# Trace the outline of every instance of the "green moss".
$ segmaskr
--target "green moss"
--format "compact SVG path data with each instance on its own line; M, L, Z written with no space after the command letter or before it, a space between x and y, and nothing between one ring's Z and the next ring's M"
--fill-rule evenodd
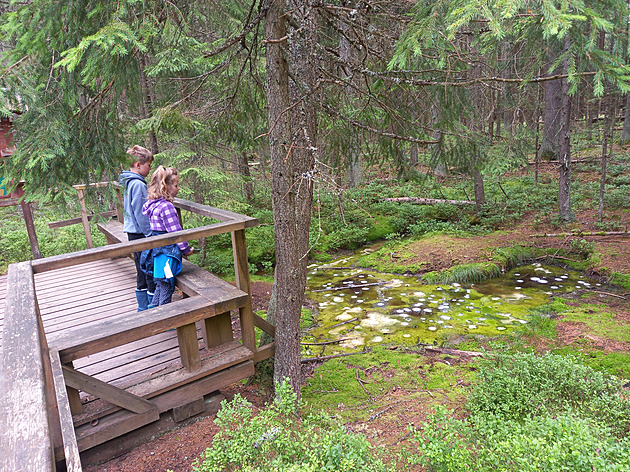
M616 320L612 314L607 311L607 306L602 304L585 304L578 307L571 307L570 310L563 313L563 319L567 321L579 322L587 325L590 331L599 337L625 342L630 341L630 325Z
M424 274L421 278L422 281L429 284L451 284L453 283L466 284L476 283L485 280L501 276L501 269L498 265L490 263L473 263L471 264L458 265L439 272L431 272Z
M427 401L426 389L447 389L453 398L461 398L465 390L456 383L463 377L469 380L474 373L442 362L426 363L426 358L412 351L379 346L368 352L363 352L356 355L332 359L317 368L302 390L302 397L312 409L323 409L327 411L336 411L346 421L361 419L365 420L375 412L387 407L387 394L394 389L407 391L409 398L417 397Z
M376 215L376 218L374 219L372 224L367 235L367 239L370 241L376 241L384 239L388 235L395 232L394 227L392 223L392 217L388 217L381 215Z
M302 330L306 330L314 326L315 323L312 310L311 310L307 308L302 308L301 310L300 325L300 329Z
M417 260L416 254L408 248L410 241L390 241L378 250L360 257L355 264L357 267L368 268L380 272L397 274L412 273L419 273L428 263L426 262L419 262L409 263L405 261Z
M630 274L623 274L619 272L613 272L610 278L609 283L620 286L625 289L630 290Z
M570 345L559 348L553 350L554 353L566 355L569 354L578 358L581 363L590 367L595 370L611 374L623 379L630 379L630 353L626 352L606 352L599 350L593 349L592 342L584 339Z

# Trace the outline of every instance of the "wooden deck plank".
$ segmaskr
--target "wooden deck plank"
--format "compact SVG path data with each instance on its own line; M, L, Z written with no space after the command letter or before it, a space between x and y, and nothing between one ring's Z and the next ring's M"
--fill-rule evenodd
M142 312L143 317L137 317L137 311L114 316L109 318L110 322L106 324L93 322L66 330L49 336L49 345L60 351L63 363L103 350L119 346L171 329L188 322L194 322L204 317L212 315L212 307L208 307L206 300L201 297L191 297Z

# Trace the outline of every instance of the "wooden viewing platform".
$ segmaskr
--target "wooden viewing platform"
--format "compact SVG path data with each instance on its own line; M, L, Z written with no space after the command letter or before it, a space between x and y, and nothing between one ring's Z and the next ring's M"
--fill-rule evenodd
M175 198L175 207L216 219L220 223L130 242L126 241L121 222L116 220L97 225L107 238L108 246L10 265L8 276L0 276L0 328L1 332L0 410L0 471L53 471L63 462L68 471L81 471L81 453L169 416L170 422L178 422L203 412L209 394L254 374L254 362L273 356L274 344L256 348L254 325L273 335L274 327L252 312L244 229L257 225L256 219ZM176 283L182 294L182 300L137 313L135 265L128 255L136 251L227 232L232 235L236 282L234 286L186 261ZM239 311L241 338L234 339L230 311ZM82 213L82 221L88 230L88 218Z

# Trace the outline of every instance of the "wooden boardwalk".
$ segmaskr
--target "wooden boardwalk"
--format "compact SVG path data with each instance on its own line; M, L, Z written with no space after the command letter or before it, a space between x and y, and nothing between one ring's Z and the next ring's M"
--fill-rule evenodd
M204 399L218 390L254 374L254 362L273 356L274 344L256 347L254 325L274 336L274 327L252 312L244 229L256 225L256 219L177 199L176 207L221 220L214 224L136 241L126 241L119 220L98 226L106 234L108 246L11 265L8 275L0 276L0 434L0 464L0 470L55 470L54 462L64 461L68 471L81 472L80 453L166 418L177 423L204 411L206 407ZM175 297L171 304L137 313L135 264L128 255L136 251L228 232L232 235L236 280L235 287L185 260L175 282L182 298ZM242 339L235 339L230 312L238 312Z

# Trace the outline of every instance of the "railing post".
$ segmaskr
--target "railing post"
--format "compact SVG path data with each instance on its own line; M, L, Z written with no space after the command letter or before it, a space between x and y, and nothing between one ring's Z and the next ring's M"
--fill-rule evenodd
M118 203L116 206L117 218L120 223L124 223L124 200L123 196L119 187L115 187L115 190Z
M25 222L32 252L34 259L38 259L42 257L38 243L31 206L30 202L22 201L20 204Z
M81 218L83 226L87 244L87 248L94 248L93 244L87 212L85 201L85 191L86 185L77 185L74 186L77 190L81 208Z
M244 229L231 232L232 237L233 253L235 267L236 287L248 294L249 300L245 307L239 308L242 341L244 346L254 352L256 351L256 345L254 327L254 321L252 305L246 242Z
M0 470L12 471L23 470L48 472L55 470L54 451L52 437L53 431L52 427L50 389L47 380L51 378L49 358L47 346L35 293L33 270L30 261L10 265L7 282L7 290L3 330L2 371L0 393L1 397L0 406Z

